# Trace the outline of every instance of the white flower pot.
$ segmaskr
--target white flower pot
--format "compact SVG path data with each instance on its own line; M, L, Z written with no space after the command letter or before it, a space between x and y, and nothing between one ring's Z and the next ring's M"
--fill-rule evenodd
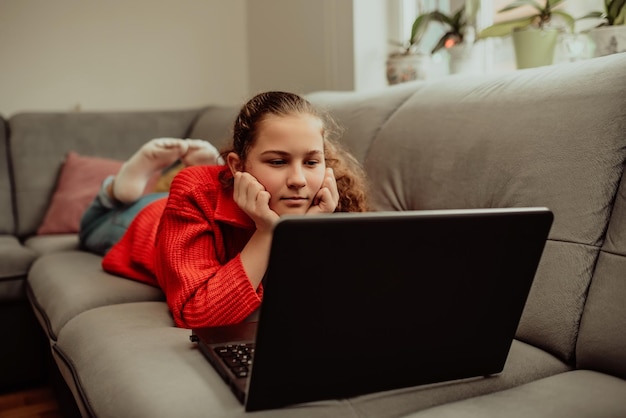
M461 43L446 49L449 55L449 74L480 74L483 72L482 63L474 45L465 43Z
M615 25L613 26L604 26L591 29L588 33L595 46L593 55L596 57L607 55L615 53L626 52L626 25Z
M408 81L426 79L428 72L428 67L430 64L430 56L422 54L399 54L397 55L391 55L386 62L386 72L388 83L391 85Z

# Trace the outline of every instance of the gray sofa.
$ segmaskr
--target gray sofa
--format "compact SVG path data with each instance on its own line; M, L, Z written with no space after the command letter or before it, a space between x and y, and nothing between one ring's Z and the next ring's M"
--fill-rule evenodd
M377 210L546 206L555 212L554 223L504 371L498 376L369 394L348 399L330 400L251 414L266 417L626 417L626 179L623 175L626 158L626 53L579 62L486 76L451 76L440 80L405 83L380 91L363 93L321 92L308 95L313 102L326 108L345 129L343 141L363 163L371 181L373 199ZM98 256L78 250L76 234L36 235L52 195L65 154L69 151L123 160L148 139L160 136L204 138L220 146L226 139L237 108L210 106L186 111L99 113L19 113L3 122L0 198L0 297L3 332L2 370L13 370L13 380L22 364L32 364L35 378L42 356L33 348L44 346L82 416L113 417L231 417L248 415L188 337L191 331L175 327L159 289L103 273ZM45 343L38 338L32 317L34 313ZM420 280L419 258L416 254L415 277ZM7 351L13 340L17 350Z

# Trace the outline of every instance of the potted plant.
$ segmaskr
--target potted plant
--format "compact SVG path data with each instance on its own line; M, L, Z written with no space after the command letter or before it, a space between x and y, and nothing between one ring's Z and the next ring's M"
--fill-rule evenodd
M391 85L409 81L427 78L428 68L430 64L430 56L415 49L414 45L411 44L391 53L388 57L386 63L386 76L389 84Z
M578 19L586 19L593 18L600 19L600 23L595 27L588 31L589 36L595 44L594 56L601 56L626 51L626 0L604 0L605 11L597 11L592 12Z
M532 7L532 12L525 16L499 22L484 29L478 35L479 39L511 35L513 39L517 68L528 68L552 64L559 30L553 23L553 17L558 16L564 21L570 31L573 31L575 20L571 15L561 10L553 9L565 0L545 0L543 7L537 0L516 0L498 11L500 14L526 5Z
M418 65L426 66L430 60L430 56L445 48L450 54L450 73L460 72L464 68L464 64L470 57L470 49L475 40L474 22L480 1L476 0L467 0L465 5L455 12L449 15L437 10L418 15L412 25L410 37L406 43L402 44L396 43L401 49L391 55L387 62L387 77L390 84L406 80L398 80L398 74L407 74L406 69L413 70L417 73ZM429 26L433 22L441 24L444 28L445 32L439 39L429 54L419 50L418 46ZM398 70L402 61L410 63L404 65L405 73Z

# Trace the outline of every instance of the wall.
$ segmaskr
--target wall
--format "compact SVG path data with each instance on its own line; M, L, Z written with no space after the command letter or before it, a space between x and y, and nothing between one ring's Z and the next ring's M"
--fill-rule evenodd
M386 87L385 64L387 52L387 0L248 0L248 35L251 93L272 89L281 89L304 93L322 90L366 90Z
M247 21L249 54L249 71L251 93L267 90L287 90L299 93L304 93L327 88L340 90L353 88L353 76L352 59L353 55L352 26L352 0L249 0Z
M0 113L6 117L20 111L51 110L107 110L181 108L217 103L240 103L248 94L248 67L245 0L118 0L96 1L74 0L0 0Z
M264 90L277 89L305 93L320 90L366 90L386 87L384 68L388 48L386 0L112 0L102 1L70 0L0 0L0 53L2 69L0 80L0 114L6 117L21 111L118 110L185 108L215 103L239 104L251 95Z

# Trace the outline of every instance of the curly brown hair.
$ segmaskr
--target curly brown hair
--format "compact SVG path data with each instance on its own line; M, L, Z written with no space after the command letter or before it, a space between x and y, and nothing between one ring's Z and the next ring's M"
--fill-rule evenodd
M329 114L315 107L307 100L297 94L278 91L270 91L256 95L242 106L233 126L233 132L232 143L220 152L224 160L230 152L236 153L242 161L246 161L250 149L256 140L261 122L269 116L277 116L281 117L306 114L317 118L323 123L324 150L326 166L333 169L337 184L339 195L339 201L335 212L364 212L369 210L368 197L368 185L365 173L358 161L339 143L338 138L341 130ZM233 181L230 171L223 171L220 180L225 187L232 187Z

